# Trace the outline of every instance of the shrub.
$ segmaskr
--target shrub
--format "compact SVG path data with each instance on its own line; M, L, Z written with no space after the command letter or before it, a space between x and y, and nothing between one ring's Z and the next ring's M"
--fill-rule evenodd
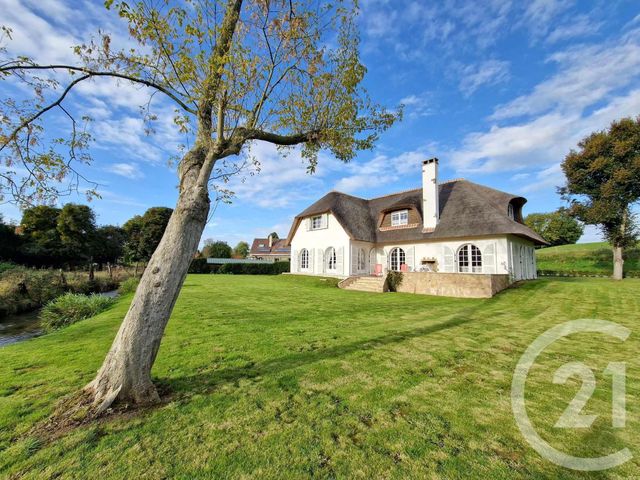
M52 330L64 327L96 315L110 307L115 302L112 298L96 295L87 295L68 293L48 303L43 309L40 314L40 318L42 325L45 330Z
M290 262L259 263L236 263L214 264L207 264L205 259L193 259L189 269L189 273L208 273L231 274L256 275L275 275L290 271Z
M118 294L123 295L129 294L135 292L139 283L139 279L135 277L131 277L124 281L123 281L118 289Z
M397 290L401 285L403 280L403 276L402 272L393 271L389 271L385 281L388 291L393 292L397 292Z
M232 274L255 275L275 275L290 271L290 262L274 262L276 263L263 264L231 263L222 265L218 271L221 274Z

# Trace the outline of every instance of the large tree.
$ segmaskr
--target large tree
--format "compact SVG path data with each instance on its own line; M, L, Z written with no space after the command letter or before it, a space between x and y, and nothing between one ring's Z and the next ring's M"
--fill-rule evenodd
M60 237L63 257L71 264L76 264L83 263L92 259L94 254L96 228L95 219L95 215L91 208L86 205L67 203L62 208L57 218L56 228Z
M243 259L247 257L249 253L250 249L249 245L248 243L244 241L239 241L233 250L233 256L237 258L241 258Z
M21 243L21 238L15 232L16 226L9 223L5 223L2 214L0 214L0 261L15 261L18 259Z
M578 150L569 152L561 166L567 178L567 184L559 190L570 202L572 213L584 223L599 226L612 246L614 265L613 278L619 280L623 279L624 249L635 244L637 240L637 232L632 207L640 198L640 117L635 119L627 118L613 122L608 130L595 132L578 143Z
M71 174L68 155L76 159L88 140L78 121L71 119L71 137L44 148L43 116L54 109L63 110L66 97L79 85L97 77L125 80L149 87L154 94L167 96L175 103L177 127L193 136L178 165L178 200L163 237L151 259L112 346L94 380L84 389L99 414L115 401L146 404L160 400L150 374L168 320L207 221L210 208L209 188L212 179L227 180L240 162L235 160L255 142L268 142L283 148L299 145L311 172L315 169L319 150L327 149L343 162L352 159L358 150L371 148L379 133L395 122L397 115L373 104L361 84L366 71L359 59L359 38L356 25L357 6L346 0L330 3L317 0L187 0L183 3L154 0L115 3L107 0L106 6L117 10L139 48L113 50L110 36L76 47L78 63L61 65L38 64L36 60L18 57L0 63L0 76L33 88L33 100L22 103L9 100L1 103L0 152L8 165L27 165L36 176L26 183L4 175L6 193L29 198L26 190L33 189L32 196L47 196L52 180ZM51 90L61 92L51 99ZM145 118L154 118L147 109Z
M216 241L212 239L206 239L202 251L202 255L206 258L232 258L232 249L227 242L221 241L220 240Z
M123 228L111 225L106 225L97 228L94 238L95 240L93 250L94 261L101 264L108 262L115 263L124 255L124 247L127 237Z
M524 220L525 224L542 236L551 246L556 246L570 244L575 244L580 238L584 231L584 226L565 209L560 209L556 211L547 213L533 213L528 215Z
M20 225L23 237L22 254L24 261L30 264L39 265L59 265L63 262L62 244L57 226L58 217L60 213L60 209L55 207L44 205L34 206L23 211L22 217Z
M125 244L124 249L126 260L136 262L149 260L159 244L163 236L172 214L172 209L165 207L150 207L142 216L137 215L128 220L123 226L127 238Z

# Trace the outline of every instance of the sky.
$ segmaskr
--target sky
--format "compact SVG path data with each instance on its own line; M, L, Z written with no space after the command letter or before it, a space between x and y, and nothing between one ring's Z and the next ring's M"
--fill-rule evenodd
M234 244L275 231L286 237L294 216L329 191L336 190L367 198L421 186L421 160L438 156L441 180L463 178L529 198L523 213L552 211L564 204L555 191L564 181L560 166L565 155L589 132L605 129L615 119L640 114L640 5L637 1L541 0L442 0L438 1L360 0L361 59L369 71L364 82L374 100L389 107L405 105L404 119L382 135L374 150L362 152L347 165L322 152L317 172L311 176L297 151L282 158L273 146L257 143L250 150L260 164L259 172L238 176L226 187L236 193L231 204L217 204L202 236ZM119 224L150 207L175 205L177 176L169 160L182 140L172 123L172 106L162 103L155 108L159 118L153 135L148 136L138 110L150 92L129 85L103 80L83 85L68 100L93 118L93 164L83 172L99 185L100 198L91 202L99 224ZM100 30L114 33L125 46L127 42L125 26L112 14L106 14L100 1L29 0L0 0L1 23L13 29L13 40L8 46L11 53L28 55L40 62L68 61L73 58L70 46L81 43ZM13 204L2 204L0 211L6 219L19 221L21 213ZM600 237L596 229L588 227L581 241L597 241ZM59 119L53 114L44 124L55 131ZM83 196L71 196L62 201L85 202Z

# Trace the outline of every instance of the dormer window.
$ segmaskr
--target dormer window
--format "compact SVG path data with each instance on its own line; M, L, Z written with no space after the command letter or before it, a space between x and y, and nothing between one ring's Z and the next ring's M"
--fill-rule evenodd
M508 217L513 220L515 220L515 210L513 204L509 204L508 207Z
M311 218L311 229L313 230L317 230L322 228L322 217L323 216L319 215Z
M391 225L394 226L398 226L407 225L408 223L408 210L404 209L406 210L395 211L397 212L392 212L391 217Z

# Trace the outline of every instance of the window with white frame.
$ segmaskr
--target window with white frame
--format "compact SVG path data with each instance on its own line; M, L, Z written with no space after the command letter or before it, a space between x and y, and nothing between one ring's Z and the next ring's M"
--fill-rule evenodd
M309 267L309 251L306 249L302 249L301 253L300 254L300 268L306 271Z
M467 244L460 247L458 254L458 272L463 273L482 273L482 255L480 249L476 246L472 244Z
M391 224L392 226L396 226L407 225L408 223L408 210L399 210L401 211L392 212L391 217Z
M364 249L360 248L357 253L357 269L360 271L364 271L366 266L365 261L365 253Z
M322 215L318 215L311 218L311 229L313 230L317 230L322 228L323 226L323 221Z
M402 264L406 264L406 255L405 251L401 248L395 248L390 252L389 264L389 268L394 271L401 271Z
M337 256L335 248L331 247L329 247L326 251L326 262L327 270L330 271L335 271L337 268Z

